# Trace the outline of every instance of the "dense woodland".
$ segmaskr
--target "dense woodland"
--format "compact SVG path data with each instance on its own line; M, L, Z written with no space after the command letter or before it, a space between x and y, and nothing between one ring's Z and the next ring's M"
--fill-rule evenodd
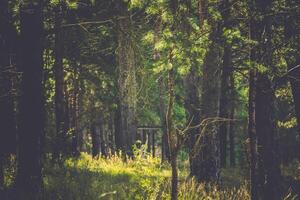
M0 200L41 200L152 199L193 200L202 199L223 200L244 199L259 200L300 199L300 2L296 0L0 0Z

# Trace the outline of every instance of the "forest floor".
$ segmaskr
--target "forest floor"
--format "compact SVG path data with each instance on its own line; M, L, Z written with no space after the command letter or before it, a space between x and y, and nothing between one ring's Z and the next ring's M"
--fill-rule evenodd
M123 162L121 158L114 156L108 159L101 158L93 159L90 155L82 153L79 159L70 159L66 160L63 167L56 166L46 167L44 173L45 195L45 199L50 200L96 200L100 199L115 200L140 200L144 199L155 200L170 199L170 181L171 173L169 164L161 164L160 158L153 158L149 155L137 155L134 161L130 160ZM186 164L180 162L179 168L179 199L184 200L195 200L199 199L224 200L235 199L240 200L249 199L248 186L246 179L247 174L243 173L243 170L235 169L227 169L222 171L222 187L218 189L213 186L206 188L202 185L198 185L192 180L188 178L188 170ZM287 169L284 173L294 173L294 170L300 170L299 165L296 169ZM288 199L294 199L291 195Z
M80 157L76 159L72 158L66 160L61 165L55 164L49 158L44 165L43 176L44 186L44 199L47 200L142 200L159 200L170 199L170 185L171 171L168 163L161 164L160 157L152 158L150 154L141 151L136 154L134 160L129 159L123 163L123 159L117 156L113 156L109 158L104 158L100 157L96 159L85 153L81 153ZM188 177L188 162L185 155L179 155L178 159L179 169L179 187L178 200L185 200L245 200L250 199L249 194L249 189L247 167L243 168L227 168L222 170L221 175L221 183L219 187L211 186L207 186L196 184L194 180ZM297 200L300 196L300 161L295 161L290 165L282 168L282 173L284 178L283 183L285 190L285 200ZM13 183L13 171L6 173L6 184ZM298 192L298 197L294 194Z

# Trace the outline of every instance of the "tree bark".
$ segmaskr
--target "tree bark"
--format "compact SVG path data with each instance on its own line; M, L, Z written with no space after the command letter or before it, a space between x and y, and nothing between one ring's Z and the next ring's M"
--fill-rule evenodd
M257 200L258 198L258 191L257 174L256 176L257 170L257 156L256 127L256 116L255 112L256 108L255 100L256 96L256 72L254 69L250 69L249 76L249 94L248 113L249 117L248 122L248 133L247 148L249 157L250 175L250 189L251 199L253 200Z
M137 131L136 106L136 102L137 94L136 89L137 87L135 71L135 55L132 40L131 22L130 17L127 6L123 1L119 0L117 3L117 7L119 14L119 18L117 22L118 26L117 33L118 42L117 55L117 61L119 69L119 77L118 84L119 88L120 110L120 116L121 126L120 132L122 136L122 149L125 154L132 156L133 154L132 149L132 145L135 143Z
M79 79L78 81L79 76L78 67L75 61L73 63L73 75L72 79L73 87L74 87L72 92L71 99L70 109L71 109L71 120L72 140L72 155L75 156L79 156L80 152L79 151L78 145L79 135L78 117L78 113L79 109L78 106L79 86Z
M164 83L163 78L162 76L159 80L159 87L160 111L160 120L162 128L162 142L161 140L162 146L162 163L165 159L170 162L170 154L168 140L166 122L166 112L163 94L164 88Z
M212 42L210 46L204 61L202 82L203 82L202 93L201 97L202 101L201 123L204 125L200 128L200 132L195 140L200 142L193 147L193 151L191 159L191 175L196 177L197 181L202 182L202 181L209 182L217 182L219 178L220 169L219 158L219 138L217 133L218 123L214 120L218 117L219 89L219 58L220 50L218 45L215 41L216 33L212 33L211 38Z
M66 138L67 140L66 133L67 129L66 128L65 115L64 84L64 80L63 57L63 48L64 50L62 31L61 26L63 19L63 12L61 4L55 7L55 25L54 23L55 36L54 40L55 40L54 48L55 60L54 66L55 84L55 106L56 128L56 146L54 152L54 159L60 159L61 155L66 153L65 144L66 146Z
M178 196L178 180L177 159L177 154L178 144L176 131L174 125L174 111L173 111L175 96L175 73L173 68L169 70L168 84L169 92L169 96L168 107L166 117L167 129L169 145L171 160L172 175L171 184L171 200L177 200Z
M267 73L257 70L252 67L250 70L250 84L249 99L249 133L250 153L251 199L281 199L280 186L280 170L277 155L277 148L275 136L275 126L273 113L274 111L274 91L270 80ZM249 4L251 12L250 15L250 38L258 42L257 46L251 50L250 57L250 61L256 68L258 64L264 65L266 68L270 69L272 65L272 41L271 16L265 14L271 11L272 2L259 0ZM257 19L255 15L262 15L263 19Z
M22 73L21 92L19 106L19 150L17 178L17 191L18 199L31 200L36 200L41 199L42 180L41 171L42 167L41 158L41 140L44 130L44 120L43 81L43 36L42 9L39 3L34 4L33 2L25 2L21 4L20 11L20 42L21 47L20 64L20 68Z
M236 163L235 152L235 135L234 124L235 106L235 92L234 79L233 74L231 74L230 79L231 84L230 87L230 97L231 95L230 104L230 112L229 117L231 121L229 123L229 129L228 127L229 133L229 142L230 148L229 146L230 160L230 167L235 167Z
M104 119L103 112L102 110L99 114L99 119L98 117L99 123L98 121L99 125L100 139L100 146L101 152L101 156L107 157L107 150L105 138L104 123Z
M225 119L229 118L230 103L230 75L232 72L232 47L230 42L225 39L224 49L221 79L221 83L219 107L219 117ZM226 122L222 122L224 123L221 123L219 128L220 146L220 166L222 167L226 167L227 161L227 154L228 132L228 123ZM222 5L224 11L222 13L223 21L223 27L227 29L231 29L230 22L230 9L229 0L225 0L223 4Z
M94 117L91 121L91 127L89 128L91 128L90 132L91 130L92 144L92 156L95 157L99 155L100 153L100 134L98 133L96 125L94 121Z
M14 81L14 73L16 69L16 46L17 34L11 18L11 14L9 11L8 0L4 0L0 2L0 64L0 139L0 181L0 192L3 188L4 184L4 171L5 167L4 165L7 155L12 153L16 153L16 148L17 144L16 137L17 139L16 128L15 112Z

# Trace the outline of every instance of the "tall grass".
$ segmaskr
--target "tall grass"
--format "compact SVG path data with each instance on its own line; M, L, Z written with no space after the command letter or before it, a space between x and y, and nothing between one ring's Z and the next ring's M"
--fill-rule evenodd
M100 158L94 159L89 155L84 153L77 159L69 159L65 161L64 165L60 167L47 164L44 171L45 175L44 179L45 187L45 199L79 200L96 200L101 199L132 200L136 199L140 200L145 199L153 200L170 199L170 180L171 174L169 164L161 164L159 158L153 158L148 155L137 155L134 160L127 159L127 162L123 162L123 159L117 156L113 156L108 159ZM234 188L221 190L214 186L207 186L197 184L193 179L185 180L186 171L180 170L179 199L188 200L206 199L219 200L249 199L249 195L246 186L242 186L238 188Z

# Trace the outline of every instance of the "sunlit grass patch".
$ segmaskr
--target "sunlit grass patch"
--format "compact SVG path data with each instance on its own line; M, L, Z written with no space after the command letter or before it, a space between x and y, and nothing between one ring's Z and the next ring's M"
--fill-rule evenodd
M46 175L44 179L45 187L45 199L82 200L87 200L110 199L123 200L146 199L153 200L170 199L170 181L171 173L169 164L161 164L160 158L153 158L149 155L145 154L141 155L137 154L134 160L130 159L124 162L123 158L116 155L106 159L101 157L95 158L83 152L78 159L71 158L66 160L63 167L53 166L48 166L44 169ZM248 199L248 193L245 185L239 188L223 189L222 190L214 186L207 187L202 184L198 184L192 179L186 179L187 169L182 168L179 174L179 199L185 200L208 199L220 200L224 199Z

